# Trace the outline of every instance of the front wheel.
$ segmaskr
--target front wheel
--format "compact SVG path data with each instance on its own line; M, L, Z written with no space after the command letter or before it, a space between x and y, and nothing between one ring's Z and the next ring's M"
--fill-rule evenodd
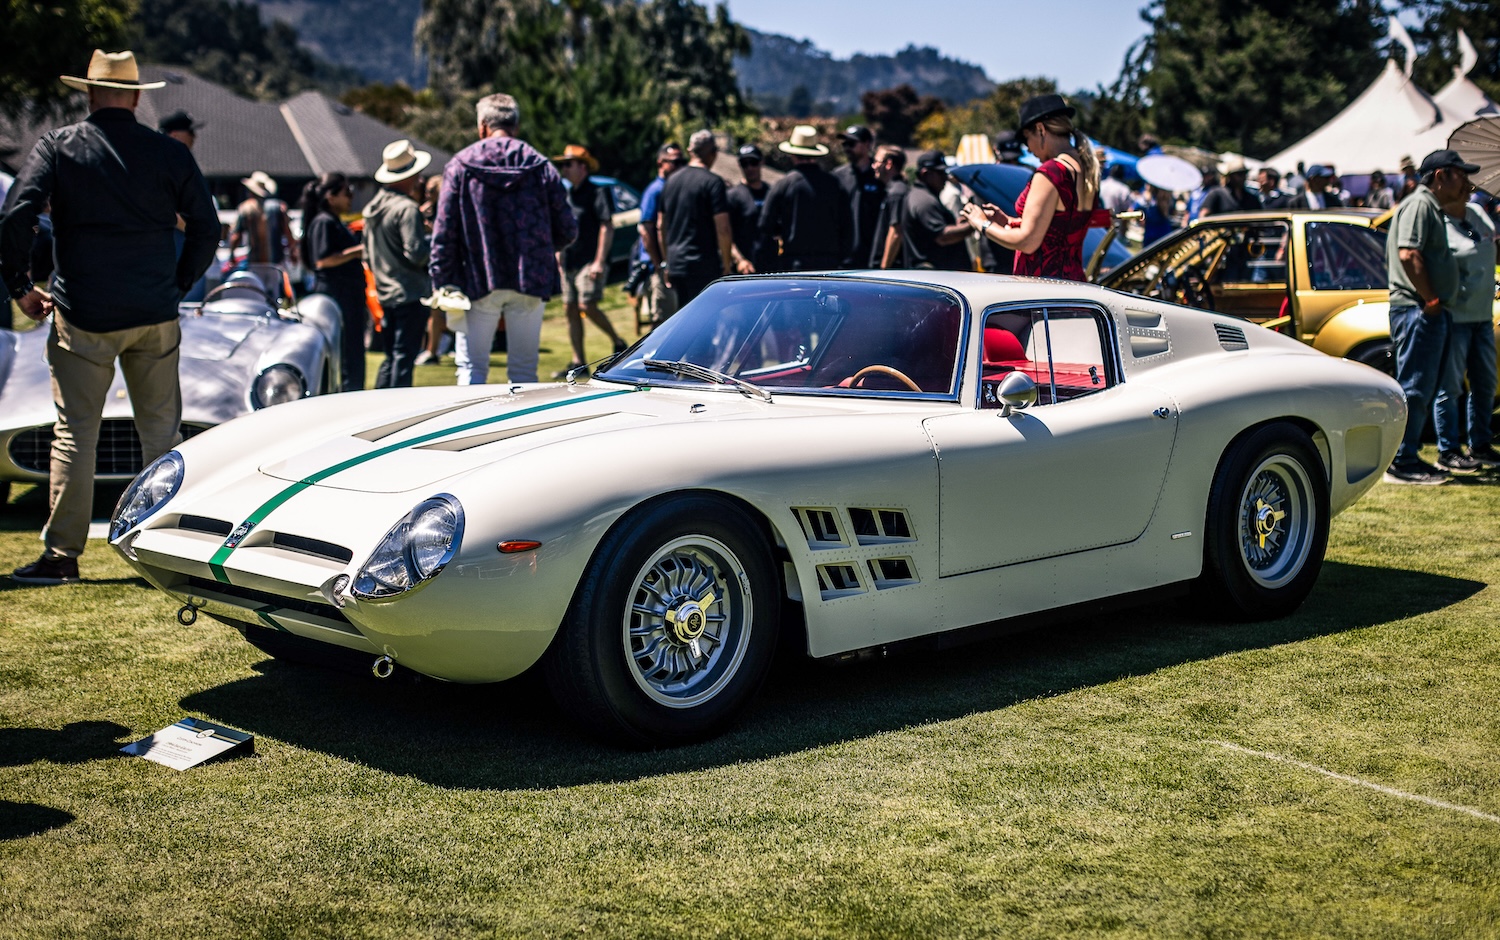
M592 558L546 659L546 674L555 699L586 728L607 739L632 746L679 745L713 735L729 724L760 686L774 654L779 590L775 568L760 528L738 506L710 495L692 495L654 503L626 516L605 537Z
M1316 581L1326 549L1330 517L1328 486L1323 466L1310 438L1301 430L1283 423L1260 428L1235 441L1224 455L1211 487L1207 509L1204 568L1198 591L1214 613L1241 620L1273 619L1289 614L1303 602Z

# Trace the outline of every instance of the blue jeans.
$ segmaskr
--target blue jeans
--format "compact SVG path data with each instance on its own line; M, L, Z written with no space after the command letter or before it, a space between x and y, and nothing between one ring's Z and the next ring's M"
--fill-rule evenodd
M1408 405L1408 418L1402 441L1393 460L1393 466L1410 466L1419 462L1420 443L1444 367L1449 328L1451 319L1446 309L1434 314L1427 314L1415 305L1392 306L1389 311L1390 330L1395 349L1396 377L1401 386Z
M1497 383L1496 349L1491 321L1450 323L1445 368L1438 387L1434 407L1434 422L1440 451L1458 451L1463 444L1464 426L1459 410L1465 376L1469 383L1469 398L1467 412L1467 440L1471 449L1485 448L1492 442L1491 419Z

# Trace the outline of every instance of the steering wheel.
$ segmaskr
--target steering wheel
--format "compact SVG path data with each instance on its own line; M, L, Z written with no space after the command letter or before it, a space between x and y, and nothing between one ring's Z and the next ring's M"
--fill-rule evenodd
M849 387L858 387L861 379L867 375L875 373L889 375L903 383L912 391L919 393L923 391L915 382L899 370L889 366L878 364L873 364L860 369L849 381Z

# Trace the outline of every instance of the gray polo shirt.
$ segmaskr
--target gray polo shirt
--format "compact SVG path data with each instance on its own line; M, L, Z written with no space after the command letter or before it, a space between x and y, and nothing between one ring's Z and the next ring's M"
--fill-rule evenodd
M1468 203L1463 222L1446 215L1448 236L1459 270L1459 288L1449 308L1454 323L1489 323L1493 315L1495 294L1496 232L1485 212L1472 203Z
M1430 283L1446 306L1456 295L1459 277L1457 260L1448 242L1445 216L1440 204L1427 187L1420 185L1397 206L1387 244L1389 298L1391 306L1420 306L1427 300L1418 293L1408 277L1399 257L1399 249L1417 249L1422 254Z

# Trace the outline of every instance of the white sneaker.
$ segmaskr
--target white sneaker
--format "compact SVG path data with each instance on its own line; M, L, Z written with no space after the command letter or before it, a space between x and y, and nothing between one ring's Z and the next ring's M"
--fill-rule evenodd
M414 365L419 366L425 365L431 363L436 359L429 350L424 349L417 354L414 360Z

